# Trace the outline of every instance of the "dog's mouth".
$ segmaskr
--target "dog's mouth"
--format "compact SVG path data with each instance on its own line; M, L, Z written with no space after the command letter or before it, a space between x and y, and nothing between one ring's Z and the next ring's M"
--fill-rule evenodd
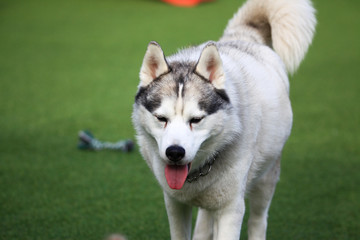
M190 163L186 165L166 165L165 170L165 177L170 188L176 190L180 190L183 186L185 182L191 167L191 163Z

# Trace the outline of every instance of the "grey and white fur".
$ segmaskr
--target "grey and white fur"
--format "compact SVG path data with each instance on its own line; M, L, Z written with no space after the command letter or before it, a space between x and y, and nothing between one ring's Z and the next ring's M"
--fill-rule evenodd
M191 239L191 215L193 205L199 208L193 239L239 240L245 208L244 198L248 196L250 214L248 225L248 235L250 240L265 239L266 234L268 210L279 178L281 152L292 128L292 112L289 97L289 83L287 75L296 71L312 40L316 25L315 12L310 0L248 0L238 11L230 21L219 41L212 41L193 47L181 50L173 56L165 57L158 43L152 41L148 46L140 72L140 82L136 97L132 116L141 153L163 190L170 226L171 239Z

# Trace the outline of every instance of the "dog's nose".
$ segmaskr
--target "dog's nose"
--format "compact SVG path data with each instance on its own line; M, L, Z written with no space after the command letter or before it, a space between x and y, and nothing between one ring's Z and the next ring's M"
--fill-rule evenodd
M166 150L166 155L170 161L177 162L181 160L185 155L185 149L183 147L176 145L171 145L173 146L169 146Z

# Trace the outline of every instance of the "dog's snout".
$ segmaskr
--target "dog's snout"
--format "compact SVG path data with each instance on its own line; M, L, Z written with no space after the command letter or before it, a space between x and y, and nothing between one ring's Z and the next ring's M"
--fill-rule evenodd
M183 147L176 145L172 145L166 149L166 155L170 161L175 162L177 162L181 160L185 155L185 149Z

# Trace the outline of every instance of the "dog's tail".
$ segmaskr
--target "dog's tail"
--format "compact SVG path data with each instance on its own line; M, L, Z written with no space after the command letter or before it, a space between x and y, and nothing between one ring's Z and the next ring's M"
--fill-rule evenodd
M239 40L255 42L265 44L273 48L284 62L287 69L290 73L294 73L302 60L312 40L314 34L316 22L315 11L310 0L248 0L238 11L229 22L223 36L219 41L235 40Z

